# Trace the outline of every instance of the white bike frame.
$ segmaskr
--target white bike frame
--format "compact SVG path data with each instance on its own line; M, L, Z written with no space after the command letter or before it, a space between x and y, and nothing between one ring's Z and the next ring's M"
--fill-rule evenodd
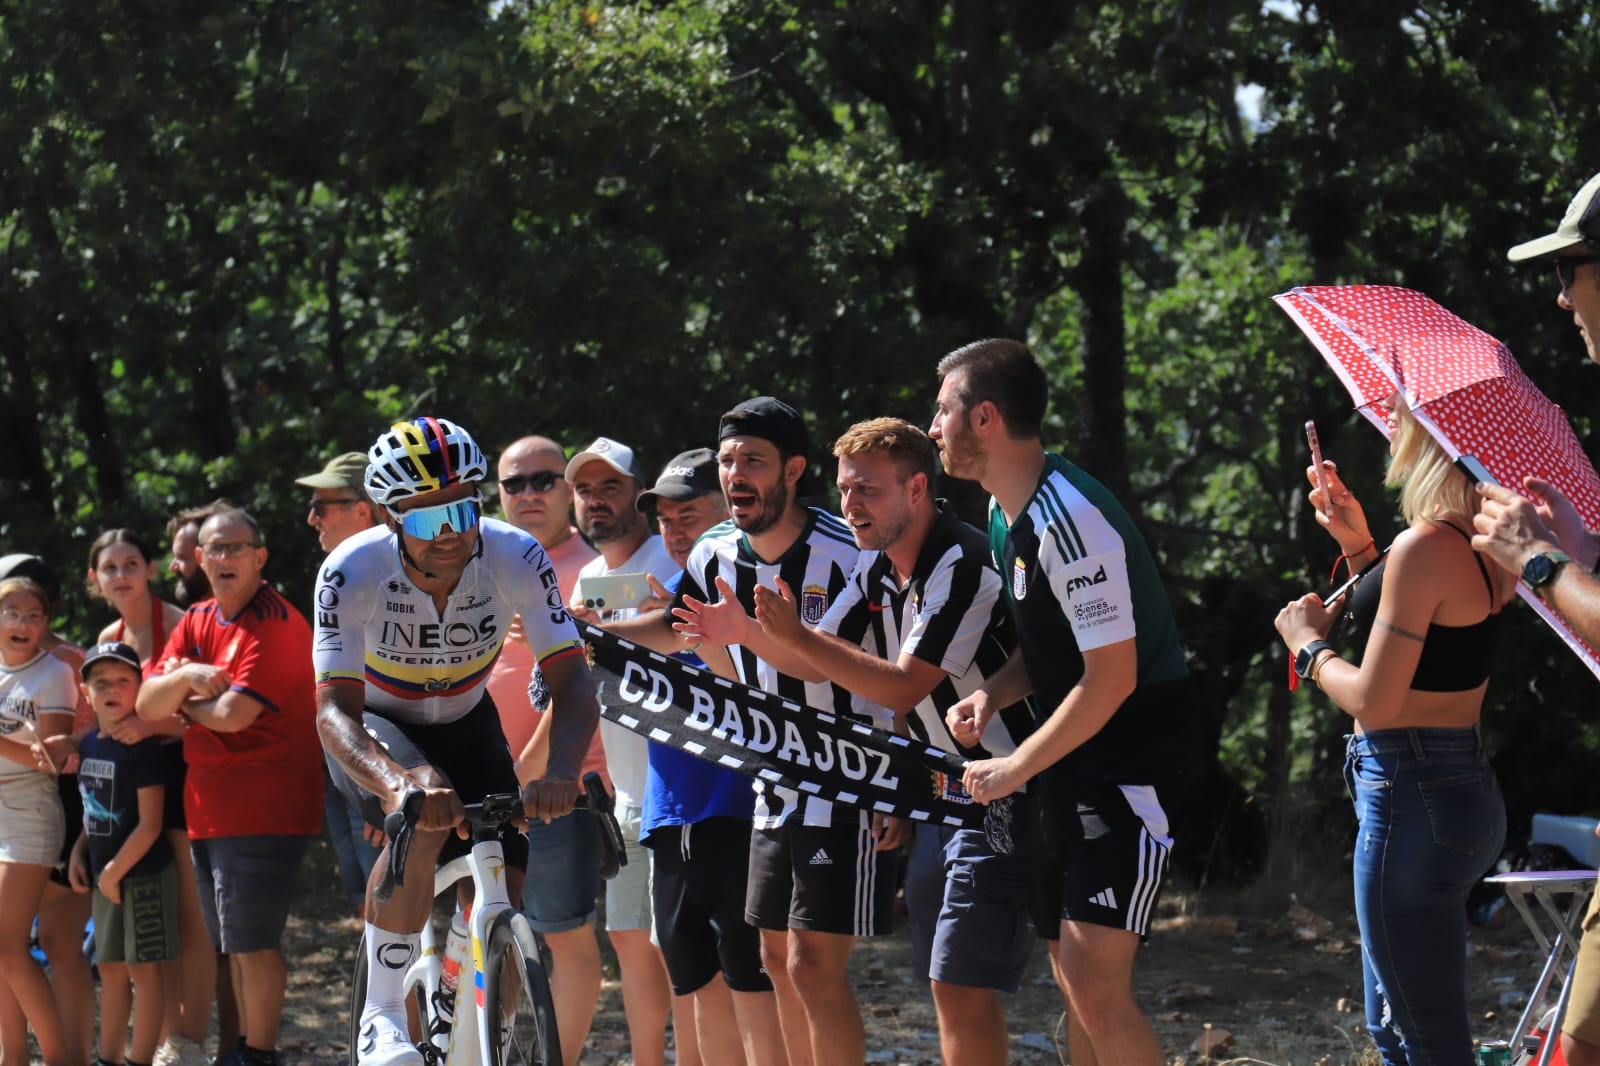
M454 1021L450 1032L433 1038L447 1066L489 1066L490 1024L486 1002L486 968L487 940L494 918L511 907L506 884L503 848L497 839L474 842L470 852L440 867L435 874L435 899L454 888L461 879L470 878L474 887L474 900L468 926L471 953L462 966L456 996ZM408 970L404 979L407 999L420 991L432 1013L433 995L439 988L442 974L442 956L431 917L422 930L419 957Z

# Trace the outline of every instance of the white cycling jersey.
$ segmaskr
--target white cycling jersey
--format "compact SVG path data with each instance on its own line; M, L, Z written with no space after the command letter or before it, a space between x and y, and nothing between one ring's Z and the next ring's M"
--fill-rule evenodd
M396 533L379 526L344 540L325 560L317 583L313 659L318 685L363 684L365 706L398 721L434 724L458 720L479 702L511 621L519 613L536 659L544 664L561 655L581 653L582 643L564 603L556 575L544 549L533 536L503 521L483 517L478 527L478 547L440 614L430 595L416 588L403 569Z

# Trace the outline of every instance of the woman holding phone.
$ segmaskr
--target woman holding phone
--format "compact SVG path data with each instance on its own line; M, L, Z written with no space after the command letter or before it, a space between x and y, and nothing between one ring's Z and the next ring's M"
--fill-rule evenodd
M1367 1026L1387 1066L1471 1062L1472 1050L1466 998L1466 894L1496 860L1505 839L1505 812L1497 780L1484 754L1479 721L1502 609L1515 593L1515 579L1473 552L1469 544L1479 495L1396 395L1386 402L1392 457L1385 483L1399 488L1406 527L1385 556L1374 545L1363 510L1330 463L1322 464L1326 490L1317 487L1317 470L1307 470L1318 519L1362 578L1341 603L1325 605L1315 593L1293 600L1277 615L1276 628L1296 661L1296 673L1318 685L1353 720L1344 775L1359 819L1353 873L1361 943ZM1338 649L1326 640L1340 611L1349 617Z

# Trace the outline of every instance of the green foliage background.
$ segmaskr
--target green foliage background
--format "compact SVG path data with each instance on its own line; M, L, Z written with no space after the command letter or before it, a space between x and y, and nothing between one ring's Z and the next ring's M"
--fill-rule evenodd
M72 587L63 629L84 640L105 615L75 589L88 541L123 523L156 535L170 511L225 493L263 519L278 581L305 594L317 553L293 479L416 412L455 417L492 447L533 431L578 444L601 432L635 443L651 465L708 440L717 414L752 393L775 392L806 412L819 442L873 414L928 418L938 356L981 335L1023 336L1055 377L1048 438L1129 500L1164 564L1200 685L1202 791L1191 812L1194 869L1244 873L1307 811L1342 829L1340 713L1315 695L1288 696L1271 616L1286 599L1318 583L1334 551L1303 505L1301 421L1310 417L1381 525L1382 448L1309 346L1266 298L1298 283L1385 282L1420 288L1505 340L1591 443L1600 398L1545 273L1506 264L1502 249L1550 226L1596 162L1597 114L1581 87L1599 59L1593 13L1573 0L1281 3L986 0L446 4L431 0L12 2L0 8L0 551L43 553ZM1534 809L1594 810L1594 680L1522 610L1485 718L1516 826ZM1246 83L1263 88L1260 121L1242 119L1234 95ZM948 484L964 508L981 506L970 485Z

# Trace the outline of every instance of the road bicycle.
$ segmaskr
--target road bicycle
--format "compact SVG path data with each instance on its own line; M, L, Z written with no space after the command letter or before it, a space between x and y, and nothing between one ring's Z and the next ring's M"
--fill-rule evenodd
M524 814L519 795L493 794L465 807L472 843L468 853L439 867L434 876L435 899L448 893L453 904L458 881L471 878L474 902L465 922L471 950L464 952L455 996L443 990L444 960L431 920L423 926L420 953L403 979L421 1054L428 1066L558 1066L563 1061L548 980L535 936L525 917L510 904L505 880L503 850L497 838L498 827ZM402 880L406 854L424 797L420 789L407 792L398 810L386 816L384 829L390 840L389 863L376 894L385 899ZM608 798L597 774L585 775L587 804L599 825L605 871L614 876L621 840ZM349 1062L357 1066L361 1047L360 1019L366 998L367 966L364 940L358 949L351 996Z

